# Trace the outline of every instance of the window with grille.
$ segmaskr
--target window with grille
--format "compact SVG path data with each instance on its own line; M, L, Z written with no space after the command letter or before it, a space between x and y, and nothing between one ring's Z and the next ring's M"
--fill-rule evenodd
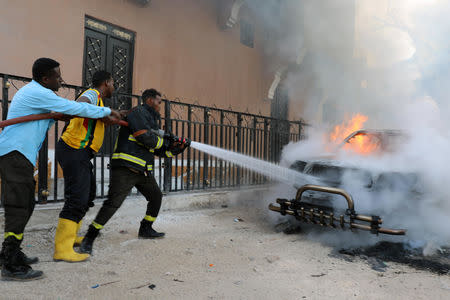
M240 42L244 45L249 47L252 48L254 47L254 29L253 24L241 19L240 22Z

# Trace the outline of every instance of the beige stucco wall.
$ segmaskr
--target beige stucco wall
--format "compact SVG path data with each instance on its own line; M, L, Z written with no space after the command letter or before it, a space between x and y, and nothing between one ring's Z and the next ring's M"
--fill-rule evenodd
M271 80L264 69L263 57L258 42L258 28L255 35L255 48L248 48L240 43L239 34L239 25L224 31L217 26L216 2L211 0L152 0L149 6L141 7L131 0L19 0L11 1L1 0L0 11L0 72L30 77L32 62L39 57L50 57L60 61L63 77L67 83L81 85L82 76L84 39L84 17L88 15L128 29L136 32L135 53L133 75L133 93L140 94L142 90L151 87L159 89L169 98L181 98L185 102L197 102L204 105L209 105L241 111L261 112L265 115L270 115L270 103L264 100Z

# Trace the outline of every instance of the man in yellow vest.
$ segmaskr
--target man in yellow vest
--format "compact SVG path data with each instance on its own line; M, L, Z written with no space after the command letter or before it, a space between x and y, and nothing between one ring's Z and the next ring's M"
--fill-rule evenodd
M74 244L81 243L82 238L77 238L77 233L81 225L81 221L88 210L90 205L95 197L95 180L91 160L99 150L103 144L105 125L109 123L109 117L97 120L77 117L72 119L63 132L61 137L56 146L56 159L61 166L63 171L65 187L65 204L59 216L59 220L55 236L55 243L54 260L59 261L78 262L86 260L89 256L88 254L82 254L75 252L73 248ZM107 98L111 97L114 90L114 82L110 73L103 71L98 71L93 75L92 82L93 87L83 92L77 99L78 102L86 102L97 106L104 107L103 98Z

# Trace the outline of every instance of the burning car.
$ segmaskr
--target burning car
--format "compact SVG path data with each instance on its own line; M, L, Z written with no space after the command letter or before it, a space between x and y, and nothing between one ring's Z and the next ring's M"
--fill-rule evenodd
M291 200L285 199L276 199L277 204L270 204L269 209L285 215L291 215L301 221L336 228L346 228L367 230L375 234L381 233L395 235L404 235L406 231L402 229L390 229L381 227L382 221L381 216L356 214L354 201L350 193L345 190L345 181L349 178L355 178L358 186L366 192L380 195L385 191L392 191L398 188L412 195L419 192L419 182L417 174L411 173L387 171L382 171L375 173L362 167L359 160L339 160L337 153L347 152L357 154L360 159L368 155L372 157L384 153L395 152L397 148L409 138L402 131L390 130L363 130L359 129L352 132L339 141L339 134L332 134L331 139L335 145L328 154L306 159L298 160L293 163L290 168L307 175L313 176L318 184L309 184L298 187L295 198ZM346 202L345 209L340 205L336 205L339 201L343 204L342 197Z

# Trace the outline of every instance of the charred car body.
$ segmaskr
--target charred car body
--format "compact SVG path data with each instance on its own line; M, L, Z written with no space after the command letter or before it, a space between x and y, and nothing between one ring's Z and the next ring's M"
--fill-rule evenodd
M380 216L372 215L363 215L356 213L354 200L345 188L345 181L349 178L357 178L357 184L369 194L380 194L384 192L399 189L412 195L420 193L418 176L413 173L391 172L382 171L375 174L369 170L364 169L360 166L339 160L332 154L317 158L297 160L289 168L314 177L319 184L310 184L297 187L297 192L294 199L276 199L277 204L270 204L269 209L285 215L290 215L303 222L317 224L322 226L345 229L346 228L367 230L375 234L381 233L395 235L404 235L406 231L402 229L388 229L381 226L383 221ZM333 154L343 149L349 148L355 143L364 144L367 151L384 153L395 151L408 137L401 132L393 130L358 130L349 135L334 149ZM345 204L345 208L341 205L335 204Z

